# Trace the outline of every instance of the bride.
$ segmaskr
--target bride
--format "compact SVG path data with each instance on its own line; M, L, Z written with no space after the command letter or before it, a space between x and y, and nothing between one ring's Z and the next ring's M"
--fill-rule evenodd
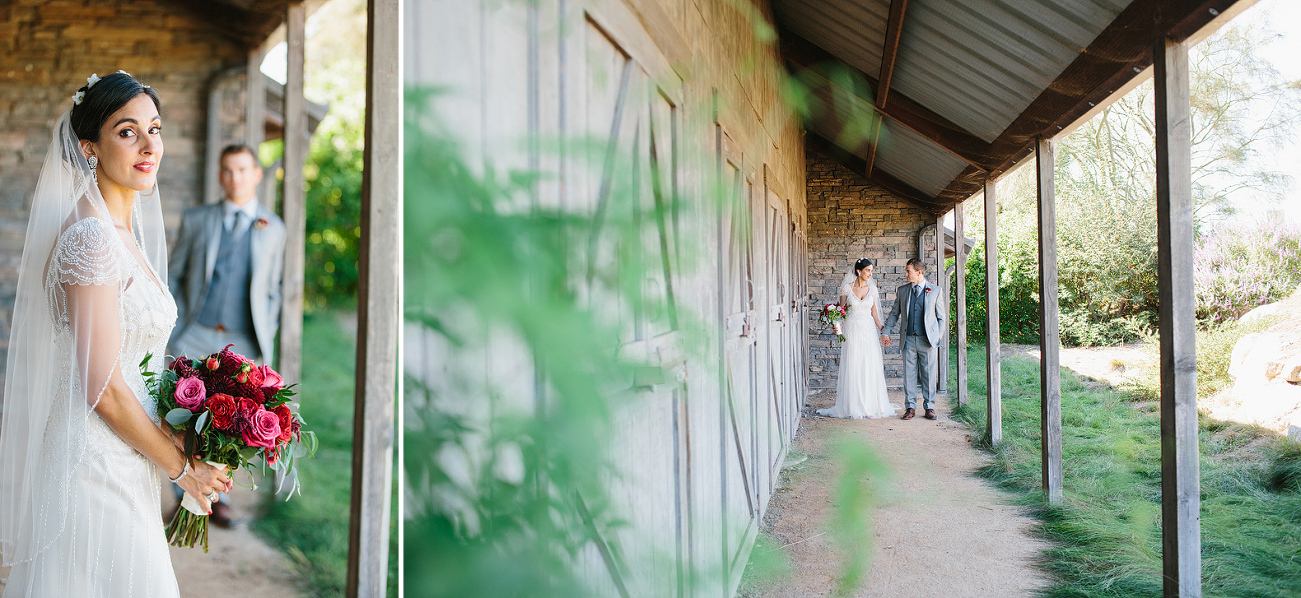
M840 288L840 304L850 307L843 329L846 339L842 346L836 402L832 408L816 410L819 415L842 418L876 418L894 415L897 408L889 403L885 380L880 330L883 322L878 289L872 277L874 267L869 259L863 258L855 263L853 272L845 276Z
M161 518L159 470L211 509L207 497L231 488L229 476L201 461L188 459L160 423L139 368L148 354L150 371L161 371L165 346L176 316L173 300L165 285L166 247L156 175L163 152L159 99L154 91L122 71L102 78L92 75L57 122L34 196L20 269L6 368L0 447L0 552L10 572L4 597L179 597Z

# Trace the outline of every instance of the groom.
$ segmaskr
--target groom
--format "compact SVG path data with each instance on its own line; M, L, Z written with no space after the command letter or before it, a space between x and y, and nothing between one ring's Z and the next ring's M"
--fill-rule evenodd
M916 398L918 393L922 394L926 419L935 420L934 397L937 381L936 370L936 349L944 331L947 302L943 300L941 288L925 280L925 264L919 259L913 258L906 262L905 274L909 284L898 287L893 308L882 329L882 344L888 346L891 342L890 331L899 321L903 336L905 412L901 419L909 420L915 417Z
M169 354L177 356L201 357L220 351L229 344L235 344L234 351L261 363L270 362L280 317L282 276L286 229L281 219L257 201L256 192L264 173L253 150L249 145L237 144L224 148L219 159L219 180L225 195L224 201L191 208L184 212L180 232L169 262L169 285L176 302L178 317L169 346ZM220 527L231 527L229 502L224 494L214 506L209 520Z

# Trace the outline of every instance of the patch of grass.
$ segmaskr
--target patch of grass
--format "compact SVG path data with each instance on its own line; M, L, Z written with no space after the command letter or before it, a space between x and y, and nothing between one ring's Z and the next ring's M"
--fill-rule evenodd
M351 474L355 357L355 334L342 328L337 313L326 312L305 317L303 335L304 356L302 378L298 390L302 413L308 428L316 432L320 447L313 458L300 461L298 466L303 492L288 501L268 498L260 515L252 524L253 531L287 555L303 583L305 595L311 597L343 596L346 580ZM396 525L390 528L389 568L387 596L396 596L397 568ZM394 511L393 523L399 519Z
M1157 596L1161 594L1160 463L1160 417L1146 396L1109 388L1089 388L1068 369L1062 372L1063 455L1065 498L1059 506L1044 502L1040 482L1039 363L1026 359L1005 359L1002 364L1003 443L991 448L984 434L986 413L985 359L983 349L969 351L971 403L955 411L954 418L970 425L994 457L979 473L1020 497L1039 519L1038 532L1053 545L1043 556L1042 566L1055 580L1043 595L1061 598ZM1301 595L1301 453L1297 444L1263 429L1202 418L1199 442L1201 451L1203 590L1205 596L1266 598Z

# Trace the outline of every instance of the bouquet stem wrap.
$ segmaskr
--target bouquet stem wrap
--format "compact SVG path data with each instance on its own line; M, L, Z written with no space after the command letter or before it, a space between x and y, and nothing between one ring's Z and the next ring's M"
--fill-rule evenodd
M205 553L208 553L208 514L203 508L197 499L187 492L183 495L180 505L175 515L166 528L166 533L171 545L181 547L193 548L196 544L201 544ZM228 468L225 464L206 461L207 464L223 471Z

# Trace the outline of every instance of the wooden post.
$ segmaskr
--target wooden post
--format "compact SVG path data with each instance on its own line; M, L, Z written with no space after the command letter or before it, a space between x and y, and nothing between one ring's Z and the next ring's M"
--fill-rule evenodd
M256 151L264 140L265 132L265 106L266 94L265 77L261 70L261 65L265 55L262 47L258 46L249 50L246 70L245 127L244 142ZM264 206L273 211L275 210L276 197L271 194L260 194L259 200Z
M1062 464L1060 369L1060 337L1054 185L1054 148L1051 140L1039 136L1036 142L1036 156L1038 203L1039 276L1040 304L1039 312L1041 344L1041 455L1043 488L1050 503L1059 503L1062 498L1063 475Z
M347 592L348 597L384 598L387 582L392 470L400 309L401 249L401 114L399 0L368 0L365 140L361 216L362 236L359 259L358 322L352 473L352 485Z
M955 228L954 228L956 272L954 294L956 302L957 394L959 405L966 405L969 399L968 394L967 333L966 293L965 272L966 266L964 212L961 201L954 207Z
M1156 105L1155 141L1156 155L1160 353L1160 403L1162 463L1162 516L1164 597L1171 598L1201 597L1200 519L1200 498L1193 264L1194 245L1191 170L1191 139L1188 50L1184 44L1168 39L1158 39L1154 46Z
M984 211L986 272L987 352L987 433L991 445L997 446L1002 440L1001 382L1001 355L1000 318L997 233L995 182L991 179L986 179L984 190Z
M945 305L946 315L948 310L947 304L949 292L948 276L945 267L945 228L943 224L944 217L941 215L936 217L935 224L936 238L933 268L934 272L933 282L941 288ZM936 392L947 392L948 355L949 337L947 321L936 353L935 375L937 376Z
M303 168L307 152L307 121L303 91L306 6L301 2L288 4L286 18L287 62L287 81L285 86L284 171L282 217L287 228L282 288L282 310L280 331L279 370L286 380L301 381L301 356L303 297L305 261L305 200Z

